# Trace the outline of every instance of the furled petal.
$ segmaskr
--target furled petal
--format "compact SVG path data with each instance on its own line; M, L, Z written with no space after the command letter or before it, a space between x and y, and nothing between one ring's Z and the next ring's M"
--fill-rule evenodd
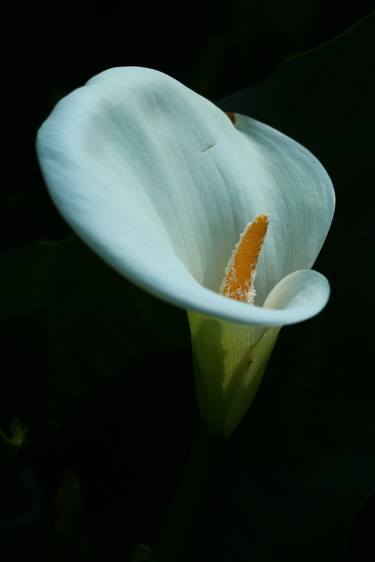
M319 162L304 148L271 128L243 116L237 116L235 127L220 109L168 76L153 70L129 67L109 70L101 74L60 102L39 131L37 147L42 169L52 197L63 215L77 233L105 260L127 278L154 294L176 305L208 315L239 323L266 326L278 326L303 320L318 312L326 302L329 285L315 272L305 272L282 281L290 272L311 267L326 236L333 215L334 197L330 180ZM262 212L270 215L270 226L259 263L256 283L258 307L237 302L217 294L228 259L246 223Z
M190 311L189 316L195 365L197 395L201 413L206 425L212 433L228 435L232 432L248 409L255 396L271 353L279 332L279 328L267 328L252 325L248 326L222 320ZM318 273L310 270L293 272L277 284L266 300L265 307L283 309L290 314L290 319L295 313L310 316L316 312L318 307L323 307L329 295L329 288L326 279Z

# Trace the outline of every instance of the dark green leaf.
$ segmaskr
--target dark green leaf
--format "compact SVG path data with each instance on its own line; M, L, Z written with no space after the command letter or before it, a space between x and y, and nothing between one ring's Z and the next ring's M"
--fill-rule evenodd
M1 290L0 299L2 313L1 324L7 333L12 325L18 326L19 336L18 346L25 348L22 336L34 340L33 351L40 356L44 349L44 365L47 371L44 392L48 419L55 423L104 386L137 373L147 372L155 380L154 364L160 369L170 370L178 354L189 353L189 335L185 313L150 296L129 283L107 266L76 238L72 237L60 242L39 242L22 250L11 252L3 256L0 263ZM25 319L38 323L38 330L31 330Z

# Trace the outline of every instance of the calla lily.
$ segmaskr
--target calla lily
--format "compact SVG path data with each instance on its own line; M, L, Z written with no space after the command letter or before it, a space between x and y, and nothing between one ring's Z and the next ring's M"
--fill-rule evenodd
M191 329L199 404L203 418L210 431L229 435L244 415L254 397L280 328L312 317L324 307L329 295L329 285L324 277L311 269L328 232L334 209L334 192L328 175L314 156L300 145L274 129L243 115L227 115L212 103L165 74L146 68L128 67L106 70L60 101L39 131L37 149L42 170L53 200L69 224L88 245L123 276L158 297L187 310ZM237 300L220 293L228 262L245 227L257 217L266 217L264 231L258 245L249 298Z

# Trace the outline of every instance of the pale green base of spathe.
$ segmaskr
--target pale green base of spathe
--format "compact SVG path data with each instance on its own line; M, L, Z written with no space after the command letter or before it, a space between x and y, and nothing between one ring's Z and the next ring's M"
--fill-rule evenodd
M191 331L198 402L202 418L209 432L220 435L228 436L236 427L249 408L256 394L269 358L281 328L269 328L243 325L225 321L190 311L188 315Z

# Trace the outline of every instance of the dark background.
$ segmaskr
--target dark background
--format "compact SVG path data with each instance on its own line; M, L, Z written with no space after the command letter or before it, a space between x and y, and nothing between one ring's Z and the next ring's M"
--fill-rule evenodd
M1 226L7 229L0 240L6 247L15 246L38 237L59 236L66 231L49 206L35 157L34 147L35 133L60 97L83 84L96 73L113 66L136 65L160 69L213 100L256 83L267 75L287 56L319 45L341 32L371 10L374 3L362 0L338 8L321 1L303 1L291 0L281 3L274 0L268 2L237 0L229 5L222 1L191 2L168 7L164 4L151 3L146 7L110 2L99 11L88 4L84 9L79 1L75 7L53 0L35 3L30 14L24 13L20 23L4 30L3 36L8 37L4 50L7 56L5 90L7 98L4 114L6 125L5 145L7 153L5 164L10 173L3 187L8 196L8 213L17 212ZM21 218L19 205L13 203L15 198L22 195L27 203Z
M369 16L335 43L330 41L371 12L372 3L360 1L347 7L328 8L324 2L246 2L238 0L228 5L221 2L178 4L168 9L157 4L136 7L110 3L83 11L54 1L39 3L16 24L3 31L5 61L3 81L5 133L1 209L1 241L3 253L0 266L2 355L0 406L0 428L5 432L0 449L0 544L6 560L33 552L41 559L66 560L74 554L82 560L127 560L132 548L139 542L153 543L193 441L198 422L193 389L188 329L183 313L152 299L116 276L72 236L50 202L39 171L34 148L35 133L58 99L97 73L112 66L137 65L152 67L170 74L228 110L242 111L286 132L310 148L327 168L336 188L338 207L333 227L316 267L332 282L332 300L320 317L282 331L256 402L236 433L218 452L205 487L183 559L190 562L229 562L374 560L374 550L365 558L374 519L372 492L375 487L375 402L372 359L373 340L370 319L374 304L373 223L374 35L374 16ZM29 429L21 447L8 441L15 418ZM61 241L54 243L35 243L39 240Z

